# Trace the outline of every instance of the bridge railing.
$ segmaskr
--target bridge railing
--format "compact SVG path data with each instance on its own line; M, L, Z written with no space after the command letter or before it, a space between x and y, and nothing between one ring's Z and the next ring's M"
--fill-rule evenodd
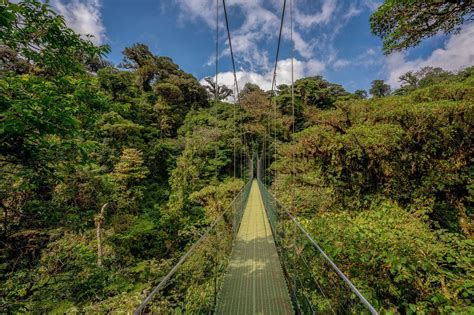
M375 309L314 240L299 222L270 193L262 182L258 180L262 197L267 213L289 289L296 310L301 314L378 314Z
M233 242L238 230L251 187L252 180L250 180L236 196L229 206L203 233L199 239L194 243L152 290L145 299L136 309L134 314L208 314L213 312L219 290L222 284L224 275L227 267Z

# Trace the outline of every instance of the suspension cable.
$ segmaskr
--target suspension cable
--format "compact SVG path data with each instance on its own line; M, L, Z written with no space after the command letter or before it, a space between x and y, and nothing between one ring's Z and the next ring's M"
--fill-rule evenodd
M232 63L233 68L234 80L236 85L238 102L240 105L240 95L237 78L236 71L235 61L234 57L232 44L230 31L229 26L228 17L225 0L222 0L225 18L227 31L229 45Z
M217 103L218 105L220 95L219 94L218 74L219 66L219 0L216 0L216 32L215 37L216 35L215 42L215 102L214 106L216 110L216 118L217 116ZM215 248L215 255L214 278L214 305L216 305L217 299L217 275L218 265L217 260L219 243ZM234 146L234 161L233 159L234 167L234 178L235 176L235 143ZM217 159L218 155L217 153L217 149L216 147L215 158ZM234 125L235 123L235 114L234 116ZM237 196L234 194L234 198ZM235 211L235 206L234 209Z
M243 178L244 173L243 156L244 155L243 148L245 144L245 139L242 134L243 130L243 127L241 122L240 124L240 134L241 132L240 139L240 177Z
M237 131L236 116L237 109L235 105L237 99L235 94L237 93L237 88L235 82L234 83L234 104L232 107L234 111L234 156L234 180L237 176L237 148L236 150L237 142ZM242 175L239 177L242 178Z
M231 39L231 35L229 26L229 22L225 0L222 0L224 13L227 32L227 34L229 45L233 70L234 81L237 97L237 103L240 107L240 92L238 84L236 69L232 43ZM242 172L242 156L240 159L241 169L241 174ZM243 143L241 143L241 157L243 148L242 150ZM236 106L234 100L234 111ZM242 126L239 131L242 132ZM234 121L234 126L235 124L235 119ZM234 178L235 176L237 174L234 174ZM235 157L235 152L234 155Z
M291 52L291 93L292 115L292 128L291 141L291 145L294 145L295 125L296 125L295 112L295 108L294 85L294 51L295 46L293 36L293 0L290 0L290 30ZM295 178L296 180L295 156L294 147L291 151L292 157L292 161L291 184L291 206L290 210L294 210L295 200Z
M274 66L273 73L272 83L270 97L270 106L272 105L275 87L276 81L276 76L279 57L280 48L281 44L282 34L284 22L285 13L287 0L283 0L283 5L280 24L278 40L277 48ZM277 154L276 140L277 136L276 125L276 112L277 114L276 105L276 101L274 104L274 149L275 159ZM276 177L276 168L274 176Z
M296 133L295 132L295 108L294 87L294 54L295 46L293 36L293 0L290 0L290 30L291 52L291 91L292 113L293 122L292 127L292 134Z
M276 56L274 66L273 77L272 82L271 93L271 97L273 97L276 79L277 65L278 65L279 55L281 43L282 33L284 20L286 5L287 0L283 0L283 6L281 18L279 33Z
M237 163L237 157L236 142L237 138L236 135L237 131L236 120L236 95L236 85L234 81L233 90L234 95L233 114L233 158L234 164L233 175L235 180L237 173L236 175ZM216 0L218 1L220 0Z
M215 42L215 54L216 52L215 59L215 102L217 103L219 96L218 76L218 72L219 64L218 65L219 53L219 0L216 0L216 32L215 37L216 35Z

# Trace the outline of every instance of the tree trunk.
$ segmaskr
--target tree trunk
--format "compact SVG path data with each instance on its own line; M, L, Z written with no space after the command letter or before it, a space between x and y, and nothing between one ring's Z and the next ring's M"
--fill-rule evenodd
M3 223L3 235L6 239L7 234L8 222L8 210L6 206L1 202L0 201L0 206L3 210L4 214Z
M98 250L97 254L98 258L97 259L97 264L98 266L102 266L103 249L102 246L102 234L101 225L103 224L104 220L104 213L106 206L107 208L108 203L105 203L101 208L100 213L96 216L95 220L96 226L96 233Z

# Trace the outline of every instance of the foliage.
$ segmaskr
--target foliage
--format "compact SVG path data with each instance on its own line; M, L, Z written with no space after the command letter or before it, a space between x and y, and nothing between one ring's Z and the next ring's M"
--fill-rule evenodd
M12 163L33 164L37 166L37 171L46 168L50 161L60 158L60 154L64 154L74 149L79 149L74 138L77 134L76 130L80 127L88 124L86 115L91 111L100 111L105 105L103 96L97 90L91 81L69 77L52 80L32 75L17 75L11 74L4 77L0 82L1 89L0 104L2 110L0 135L1 137L0 154ZM87 93L92 93L87 99L83 98ZM84 118L81 122L78 118Z
M218 85L216 88L216 84L212 78L208 77L204 78L205 82L206 80L207 85L205 86L208 92L210 100L211 99L215 99L216 97L216 91L217 93L217 100L224 100L233 94L233 92L231 89L224 85Z
M242 95L244 95L248 93L258 91L262 91L262 89L256 84L254 84L249 82L247 83L246 83L241 91L240 91Z
M420 209L413 211L407 211L392 202L382 200L371 205L369 209L355 213L350 211L326 212L303 223L311 230L318 243L328 250L328 254L342 266L345 272L359 288L364 288L367 297L375 303L376 308L383 308L389 313L403 313L416 314L430 312L445 314L460 313L468 314L472 309L472 289L474 284L469 275L472 271L471 263L473 258L472 252L474 245L472 241L454 233L448 233L442 230L433 232Z
M467 0L455 1L437 1L433 0L423 1L397 0L387 0L371 15L370 20L371 28L373 33L383 38L383 46L384 52L388 54L394 51L402 50L409 47L418 45L424 38L432 36L441 31L445 33L458 32L461 26L464 22L472 20L473 8L472 1Z
M58 15L46 5L36 0L26 0L16 4L9 1L1 1L0 6L0 48L1 70L12 70L18 73L28 73L32 72L45 75L70 75L86 70L85 61L100 57L110 49L106 46L95 47L89 38L84 39L65 25L64 18Z
M335 84L329 82L325 80L320 76L298 79L295 83L295 91L301 99L304 106L310 106L319 108L323 109L332 107L337 99L339 97L344 96L348 94L341 85Z
M0 304L1 312L36 312L55 313L94 311L130 311L142 298L143 287L149 288L169 265L170 259L180 255L194 235L191 231L207 224L207 218L215 215L214 210L206 212L207 201L190 200L189 212L173 212L174 206L170 199L171 175L182 152L181 143L188 141L178 136L178 129L184 124L190 110L195 113L208 106L206 91L194 77L181 70L170 58L153 55L145 45L138 44L124 50L126 70L113 67L100 59L109 48L93 46L88 37L81 37L65 26L63 17L56 15L47 4L26 0L18 3L2 2L0 8L0 139L0 200L2 249ZM200 153L205 168L200 171L210 176L200 180L198 185L186 186L186 194L192 194L208 184L217 173L219 182L231 174L229 153L233 144L228 130L232 113L225 105L216 103L220 116L212 116L209 111L201 113L214 121L214 128L224 137ZM96 238L94 218L104 203L109 203L104 215L103 232L103 266L97 266ZM217 148L222 153L208 164L204 156ZM196 133L192 138L203 144L207 135ZM224 207L230 193L225 190L220 195ZM174 186L179 192L183 187Z
M455 74L431 67L404 75L402 87L392 97L383 81L374 84L373 99L366 100L366 91L351 93L319 76L296 80L292 99L292 86L280 85L274 98L255 84L247 84L240 93L241 105L210 101L206 88L167 57L154 55L144 43L123 49L124 62L116 68L102 59L108 47L97 47L65 26L63 18L55 14L46 3L26 0L16 3L0 1L0 197L1 233L0 313L124 313L136 307L213 220L225 211L248 177L248 156L257 156L265 167L263 174L284 203L289 204L317 240L378 307L392 313L469 313L472 309L472 232L473 179L472 151L474 84L472 67ZM225 270L230 244L230 217L225 217L214 236L186 264L176 279L178 284L163 301L189 313L208 312L214 295L213 269ZM105 203L104 221L97 234L94 218ZM97 265L98 234L103 248L103 265ZM229 96L223 89L220 97ZM219 249L223 256L213 254Z
M140 200L143 196L143 187L139 186L140 181L144 179L148 175L149 171L144 164L143 156L142 152L136 149L124 149L119 161L115 166L111 176L116 184L116 195L112 198L117 204L117 208L128 213L136 213L140 204Z
M358 98L363 99L367 99L368 95L367 91L363 90L356 90L354 93Z
M273 165L278 174L273 183L280 199L296 211L314 237L358 287L363 288L376 307L390 313L470 313L472 309L472 232L472 140L474 108L472 104L473 77L461 73L441 83L427 83L425 87L416 89L402 97L396 96L367 100L338 102L334 109L308 112L305 119L308 127L295 135L295 142L280 147L281 156ZM292 175L291 169L296 169L296 175Z
M372 96L376 98L384 97L390 95L391 89L389 85L385 84L384 80L375 80L371 82L371 87L369 91Z
M426 67L414 72L412 71L408 72L400 77L401 87L393 93L399 95L404 95L419 89L435 85L444 83L444 87L449 82L454 84L462 82L469 83L468 81L469 77L472 77L472 67L467 68L457 74L452 73L439 68ZM437 95L434 92L433 95Z

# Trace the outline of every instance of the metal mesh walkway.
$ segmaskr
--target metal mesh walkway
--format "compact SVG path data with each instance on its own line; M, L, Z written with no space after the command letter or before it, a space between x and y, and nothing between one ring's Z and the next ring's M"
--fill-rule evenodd
M294 314L291 302L268 220L263 204L259 187L256 180L253 180L249 198L235 242L234 247L225 279L219 297L215 314Z

